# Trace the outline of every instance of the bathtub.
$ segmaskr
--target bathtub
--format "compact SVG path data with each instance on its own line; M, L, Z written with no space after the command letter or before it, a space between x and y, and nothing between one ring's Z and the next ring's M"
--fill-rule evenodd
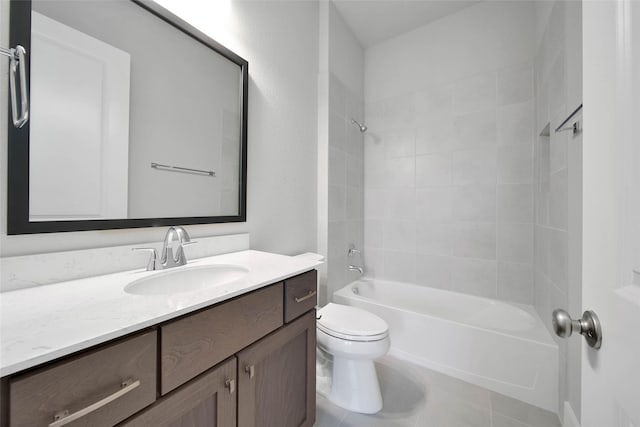
M391 344L390 355L466 381L553 412L557 412L559 349L532 306L510 303L411 284L364 278L350 284L334 293L335 302L365 309L383 318L389 325Z

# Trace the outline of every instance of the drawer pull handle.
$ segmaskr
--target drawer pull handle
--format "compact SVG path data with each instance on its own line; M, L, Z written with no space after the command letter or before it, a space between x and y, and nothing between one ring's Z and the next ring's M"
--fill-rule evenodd
M299 298L297 297L295 297L295 301L296 303L300 303L315 296L317 294L316 290L310 290L307 295L304 296Z
M225 382L225 387L229 389L229 393L232 394L235 392L235 380L233 379L226 379Z
M126 380L121 385L121 389L99 401L92 404L78 411L71 414L66 410L59 412L54 415L54 421L48 425L50 427L60 427L68 424L82 417L87 415L125 395L141 385L140 380L132 381L134 380Z
M255 366L253 365L248 365L246 366L245 367L245 372L248 373L250 378L253 378L255 374Z

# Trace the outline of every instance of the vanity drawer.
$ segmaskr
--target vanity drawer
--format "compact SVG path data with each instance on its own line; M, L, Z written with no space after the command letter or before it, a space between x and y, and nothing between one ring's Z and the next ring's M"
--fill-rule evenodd
M285 293L285 313L284 311L285 322L289 322L300 316L313 308L317 305L317 271L313 270L288 279L284 281Z
M11 378L9 382L9 425L22 427L33 426L112 426L154 402L156 397L156 373L157 335L155 330L116 343L101 347L94 351L29 373ZM69 416L55 423L54 416L68 411Z
M279 283L250 293L200 312L161 326L161 394L165 394L210 368L252 343L283 325L283 284Z

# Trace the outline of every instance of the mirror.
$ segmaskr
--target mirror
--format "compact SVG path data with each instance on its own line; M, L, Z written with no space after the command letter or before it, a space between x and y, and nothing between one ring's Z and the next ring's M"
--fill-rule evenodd
M29 123L21 129L9 128L8 233L13 234L246 221L246 142L248 65L246 61L153 2L124 0L91 1L37 0L31 1L13 0L11 4L11 43L27 47L31 106Z

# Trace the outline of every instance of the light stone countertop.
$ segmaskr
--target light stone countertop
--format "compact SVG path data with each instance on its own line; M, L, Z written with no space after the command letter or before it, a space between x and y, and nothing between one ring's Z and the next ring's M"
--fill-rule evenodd
M235 264L247 268L250 272L239 280L195 292L170 295L134 295L125 293L124 287L132 281L162 272L150 272L140 269L64 282L8 292L0 293L0 376L3 377L125 335L279 281L285 278L313 269L323 263L312 259L293 257L251 250L213 256L190 261L187 267L220 264Z

